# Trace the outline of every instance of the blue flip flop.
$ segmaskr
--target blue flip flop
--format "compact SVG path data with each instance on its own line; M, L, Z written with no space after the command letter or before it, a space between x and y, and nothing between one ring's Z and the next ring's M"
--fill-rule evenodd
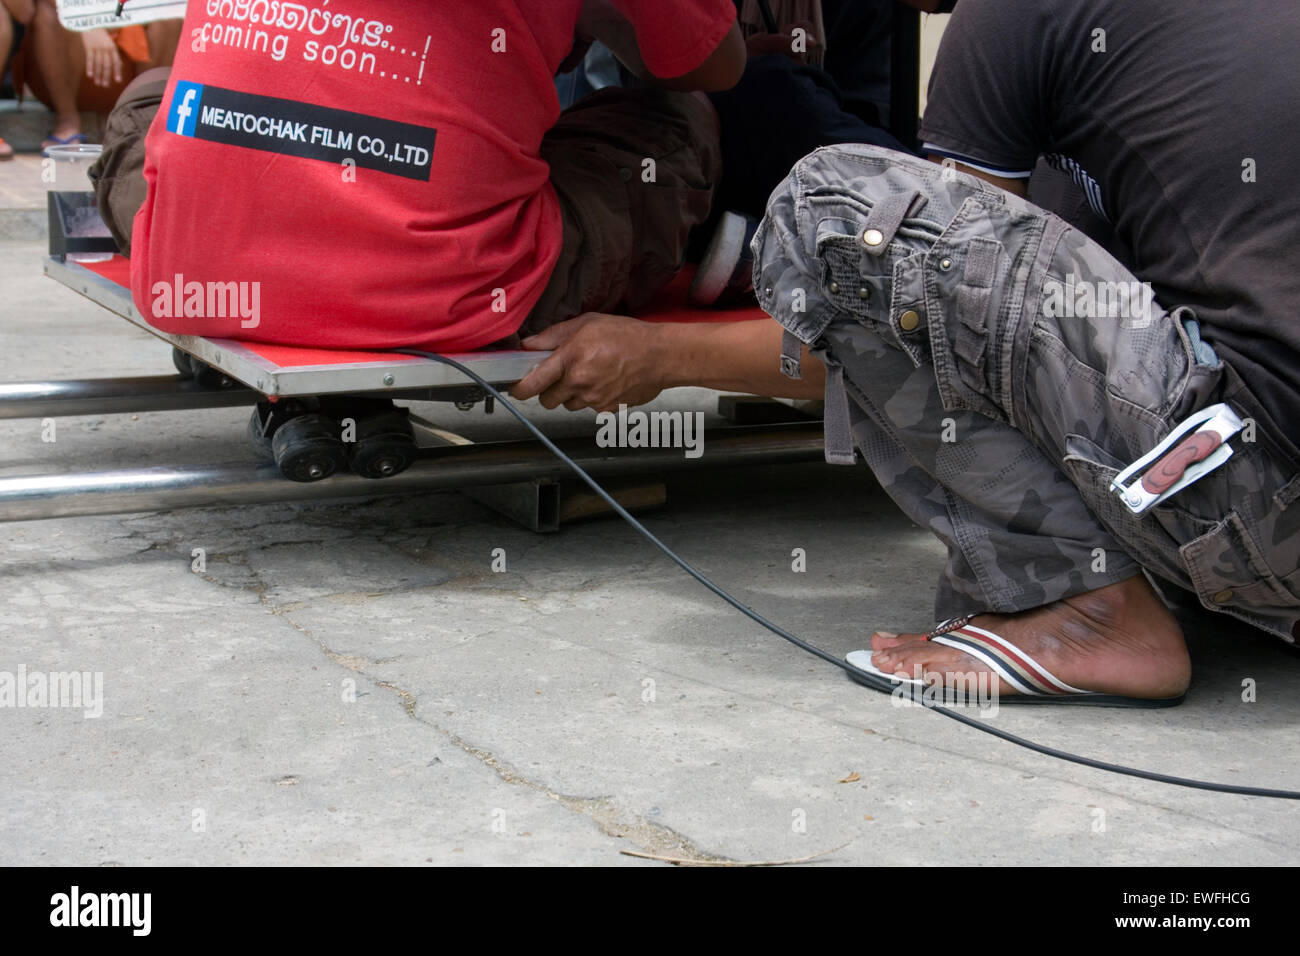
M60 146L64 146L85 144L87 141L85 134L79 132L66 137L62 138L51 135L42 142L42 156L48 156L48 149Z

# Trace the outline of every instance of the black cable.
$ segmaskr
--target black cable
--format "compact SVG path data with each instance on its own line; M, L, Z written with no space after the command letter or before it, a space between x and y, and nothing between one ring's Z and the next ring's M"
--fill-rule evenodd
M540 442L571 470L625 521L698 582L756 623L801 649L843 670L878 690L889 692L894 685L804 641L745 605L718 586L678 555L625 509L576 463L560 449L491 384L463 364L439 354L414 349L396 349L400 353L429 359L453 367L481 387L537 437ZM1285 790L1224 784L1168 775L1106 762L1046 746L977 721L973 718L938 704L921 700L923 706L975 729L1038 753L1091 768L1177 786L1241 795L1300 800L1300 792Z

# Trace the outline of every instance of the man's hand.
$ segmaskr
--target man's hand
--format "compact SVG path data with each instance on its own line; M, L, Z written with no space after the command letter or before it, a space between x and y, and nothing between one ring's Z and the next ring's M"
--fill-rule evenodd
M667 384L668 376L662 366L660 342L662 326L622 316L586 313L523 340L524 348L532 350L554 350L552 354L516 384L509 392L514 399L523 400L536 396L544 407L552 409L562 405L571 411L589 407L599 411L616 410L619 404L640 405L652 401Z
M809 20L785 26L780 34L755 33L746 39L747 56L753 57L771 54L782 54L801 64L806 64L810 56L819 50L815 27ZM803 29L803 50L796 51L794 29Z
M580 34L590 36L604 44L628 70L638 77L655 85L681 92L718 92L732 88L741 79L746 63L745 44L737 23L733 22L727 35L702 63L692 71L677 77L658 77L650 71L642 59L638 41L632 23L608 0L584 0L578 24Z
M589 313L557 325L523 341L524 348L555 351L511 389L511 395L520 401L538 395L544 407L612 411L620 404L645 405L667 387L690 386L787 398L818 398L825 392L824 365L805 348L802 352L803 377L794 381L781 374L782 328L777 322L759 320L707 323L650 323L622 316Z
M83 32L82 39L85 52L86 74L95 85L105 87L122 82L123 78L122 64L117 45L107 31L102 28Z

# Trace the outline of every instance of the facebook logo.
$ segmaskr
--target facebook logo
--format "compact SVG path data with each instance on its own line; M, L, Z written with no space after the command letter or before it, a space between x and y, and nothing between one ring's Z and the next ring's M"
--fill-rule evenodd
M167 127L168 131L185 136L193 136L198 117L199 109L203 94L204 87L199 84L181 81L176 83L168 116Z

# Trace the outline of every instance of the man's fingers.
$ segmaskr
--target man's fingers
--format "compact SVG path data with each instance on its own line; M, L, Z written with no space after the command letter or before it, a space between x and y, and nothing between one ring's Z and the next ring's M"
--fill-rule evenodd
M592 320L593 312L584 314L549 327L536 335L522 339L523 348L530 350L553 350L565 342Z
M517 400L526 400L539 394L553 385L563 377L565 370L564 359L557 354L552 354L529 372L510 389L510 395Z
M554 409L563 404L568 407L567 402L573 398L573 387L562 378L557 382L544 390L538 396L539 403L545 408Z
M83 40L86 46L86 74L96 86L105 86L122 82L124 75L122 61L112 40L108 39L105 46L92 39L89 33Z
M556 332L557 326L546 329L538 334L522 338L521 343L524 349L540 351L553 350L559 343L559 336Z
M93 81L97 86L109 86L113 73L113 66L106 51L96 51L93 59L94 65Z

